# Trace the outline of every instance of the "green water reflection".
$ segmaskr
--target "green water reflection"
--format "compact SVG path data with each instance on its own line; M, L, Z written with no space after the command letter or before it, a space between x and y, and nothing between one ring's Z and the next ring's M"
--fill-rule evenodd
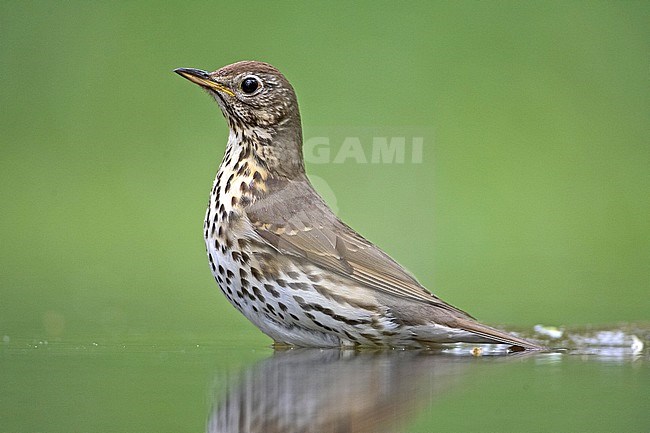
M628 347L585 347L571 351L476 357L457 351L348 351L307 349L276 351L263 347L253 350L239 345L221 346L182 342L155 343L148 339L120 344L75 344L58 342L4 340L0 350L0 389L0 432L72 432L76 431L119 432L203 431L218 432L324 432L541 431L647 431L650 406L646 391L650 386L650 360L647 349L633 350ZM635 326L636 333L644 344L648 344L648 327Z

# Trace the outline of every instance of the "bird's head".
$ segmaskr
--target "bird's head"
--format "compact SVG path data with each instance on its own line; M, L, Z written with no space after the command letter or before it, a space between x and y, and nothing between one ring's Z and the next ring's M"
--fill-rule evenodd
M190 68L178 68L173 71L205 89L216 100L229 124L232 133L245 139L256 138L257 142L253 146L253 151L272 168L274 165L281 172L288 172L296 170L304 170L302 158L302 135L299 110L294 89L282 73L268 63L253 61L242 61L224 67L213 72Z

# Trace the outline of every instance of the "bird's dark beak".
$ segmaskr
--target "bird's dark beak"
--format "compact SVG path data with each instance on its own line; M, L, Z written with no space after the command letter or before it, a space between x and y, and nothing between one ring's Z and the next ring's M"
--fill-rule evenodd
M205 88L212 89L229 95L235 97L234 93L229 89L223 85L214 81L208 72L199 69L189 68L178 68L173 71L185 78Z

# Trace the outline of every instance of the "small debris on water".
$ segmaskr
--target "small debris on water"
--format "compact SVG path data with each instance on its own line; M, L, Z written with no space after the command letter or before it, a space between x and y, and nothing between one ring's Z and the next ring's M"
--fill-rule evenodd
M632 353L636 355L636 354L640 354L643 350L644 346L644 342L635 335L631 335L632 342L631 347Z
M557 328L552 326L546 326L539 324L534 326L534 331L538 333L549 337L553 339L560 339L563 335L563 330Z
M637 341L643 344L635 335L631 335L619 330L610 331L606 330L604 331L597 331L593 333L579 334L573 334L569 335L572 341L579 346L597 346L620 347L633 347L633 344Z

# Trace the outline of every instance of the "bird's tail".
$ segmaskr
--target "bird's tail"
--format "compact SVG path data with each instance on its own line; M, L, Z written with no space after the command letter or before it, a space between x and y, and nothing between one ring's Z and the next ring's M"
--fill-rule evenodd
M543 350L546 348L538 344L516 336L501 330L482 324L468 317L455 317L454 319L441 323L422 325L411 327L412 339L417 341L421 344L428 345L446 344L459 342L477 344L507 344L512 346L510 351L537 350Z
M463 319L458 319L457 326L461 329L469 332L478 337L480 341L472 341L475 342L508 344L528 350L544 350L545 347L530 341L523 339L501 330L485 325L473 320Z

